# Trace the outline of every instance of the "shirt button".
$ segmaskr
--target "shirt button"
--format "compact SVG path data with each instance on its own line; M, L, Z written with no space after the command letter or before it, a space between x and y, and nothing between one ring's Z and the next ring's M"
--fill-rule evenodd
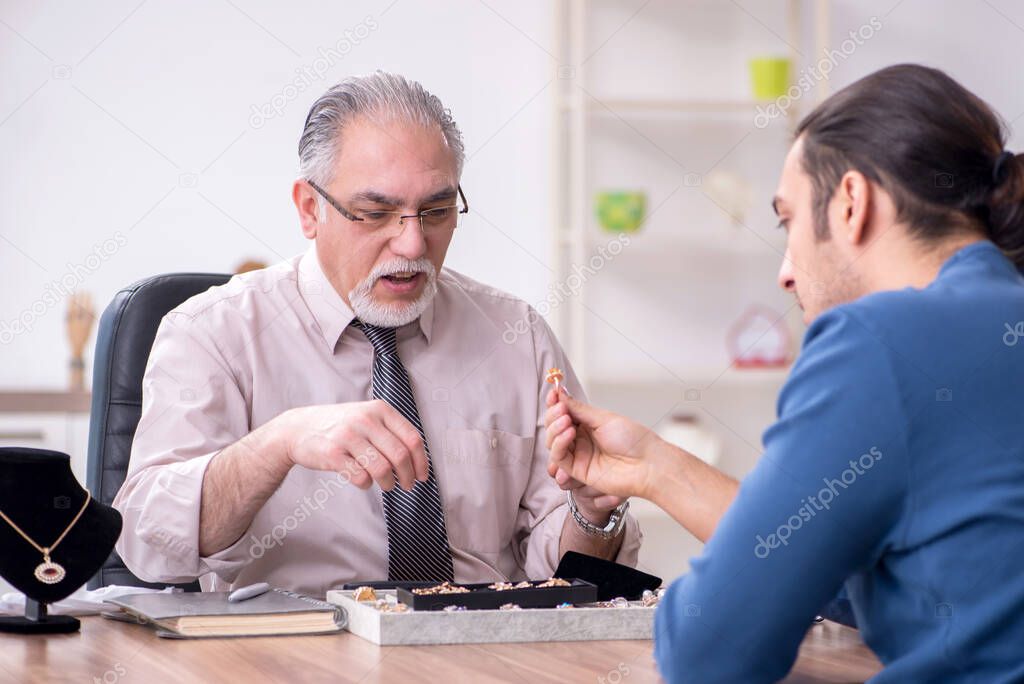
M492 437L490 441L490 444L492 449L496 449L498 445L498 441L496 437Z

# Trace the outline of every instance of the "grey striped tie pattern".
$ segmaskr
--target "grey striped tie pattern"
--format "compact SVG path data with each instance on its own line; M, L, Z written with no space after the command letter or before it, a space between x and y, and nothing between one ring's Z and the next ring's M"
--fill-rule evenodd
M372 391L373 397L387 402L411 423L421 435L428 460L429 476L426 482L416 481L413 490L407 492L397 485L390 490L383 492L383 502L388 534L388 579L394 581L454 581L454 573L440 496L425 435L412 392L408 374L397 352L396 329L373 326L357 320L352 323L365 334L375 351L372 372Z

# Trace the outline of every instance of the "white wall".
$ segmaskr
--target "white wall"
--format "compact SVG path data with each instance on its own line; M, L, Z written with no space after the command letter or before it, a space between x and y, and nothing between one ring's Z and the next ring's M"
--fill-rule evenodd
M832 73L832 90L837 89L877 69L896 63L915 62L942 69L989 103L1009 122L1014 122L1015 133L1011 141L1011 148L1019 152L1024 144L1024 86L1020 65L1024 59L1024 3L1013 0L988 0L973 2L953 0L843 0L832 2L832 43L837 46L855 30L876 15L883 27Z
M100 311L119 287L151 274L180 270L228 271L247 257L274 262L305 249L289 194L296 171L296 144L310 103L327 87L343 77L383 68L418 79L450 107L464 131L468 159L462 181L473 211L455 239L448 264L535 302L543 297L549 275L547 234L551 79L557 64L545 51L552 40L552 15L544 1L503 3L500 16L480 2L323 2L108 0L92 3L0 1L0 273L0 387L63 386L68 353L63 328L64 301L53 302L52 281L66 280L91 293ZM265 122L252 115L252 106L272 102L305 68L326 70ZM24 315L32 330L15 335L3 326ZM320 54L350 37L330 63Z
M383 0L355 2L184 1L20 2L5 0L0 3L0 209L0 387L55 387L64 384L67 353L63 330L60 280L92 293L100 310L120 286L154 273L187 269L225 271L246 257L274 261L304 249L288 193L295 171L295 144L309 103L328 85L345 76L384 67L421 80L450 106L464 130L469 156L463 181L474 210L453 245L448 264L536 302L542 300L551 274L548 241L552 78L556 73L549 2ZM833 44L877 15L884 27L834 70L833 89L888 63L913 60L942 67L994 105L1009 120L1024 114L1024 91L1017 67L1024 52L1024 6L1007 0L967 3L950 0L833 1ZM315 60L345 37L353 38L322 74L266 122L253 121L252 107L268 104L303 70L325 66ZM748 23L771 43L784 24L774 17L748 18ZM603 51L616 52L616 41L637 39L628 29L613 36ZM31 331L10 334L18 318L30 322ZM669 0L655 0L633 20L642 27L642 14ZM745 2L750 14L758 16L758 3Z

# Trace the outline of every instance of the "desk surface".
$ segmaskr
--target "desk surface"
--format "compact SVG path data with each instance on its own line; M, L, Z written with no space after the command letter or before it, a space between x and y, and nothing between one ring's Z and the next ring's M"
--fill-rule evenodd
M114 684L118 682L208 681L399 682L419 681L474 682L590 682L601 681L637 684L659 681L649 641L569 642L481 645L380 647L347 633L326 636L198 640L171 640L159 638L146 626L86 616L79 634L40 636L0 635L0 681L25 682L99 681ZM861 682L881 669L879 663L861 641L856 631L831 622L812 627L803 643L800 658L787 682Z

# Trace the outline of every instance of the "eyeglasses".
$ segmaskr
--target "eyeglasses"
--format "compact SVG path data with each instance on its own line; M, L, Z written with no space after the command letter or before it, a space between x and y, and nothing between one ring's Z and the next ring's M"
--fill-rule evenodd
M394 219L399 219L394 224L399 230L391 230L392 238L400 233L406 219L417 218L424 234L454 229L457 225L459 215L468 213L468 203L460 185L456 186L461 206L457 204L429 208L410 215L404 215L399 211L372 210L364 211L350 211L314 182L308 179L305 181L345 218L351 221L360 222L367 228L375 232L384 233L386 228L393 225Z

